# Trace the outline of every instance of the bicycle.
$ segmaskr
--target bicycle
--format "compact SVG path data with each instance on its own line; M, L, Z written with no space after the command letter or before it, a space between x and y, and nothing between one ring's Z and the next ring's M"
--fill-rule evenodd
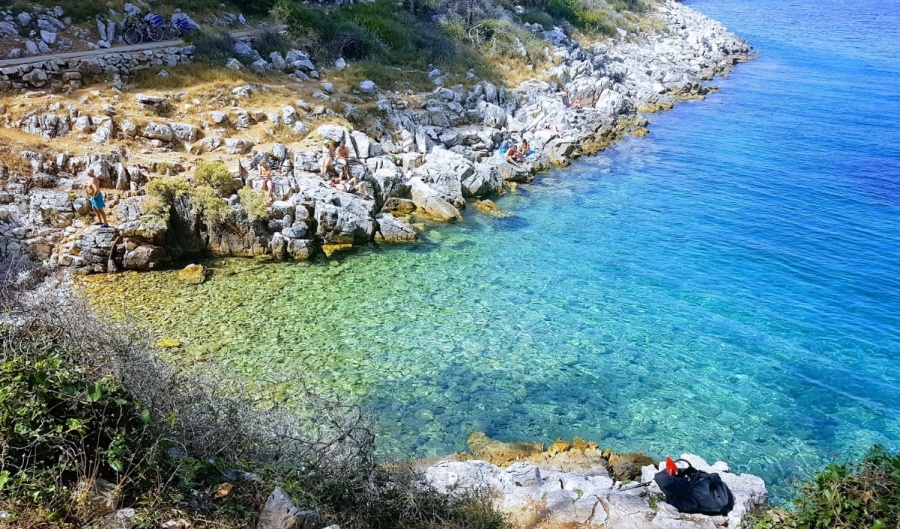
M126 43L130 45L134 45L142 43L145 38L151 41L158 41L163 40L164 36L163 31L163 19L160 15L150 13L138 21L133 17L129 17L123 37Z
M163 40L174 40L189 34L197 29L199 29L185 18L176 18L174 14L169 20L165 22L162 27L163 36Z

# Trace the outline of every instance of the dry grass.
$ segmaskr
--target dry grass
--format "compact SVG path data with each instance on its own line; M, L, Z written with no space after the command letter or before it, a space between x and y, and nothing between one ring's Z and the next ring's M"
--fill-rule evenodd
M142 70L136 74L132 85L135 89L154 90L171 90L193 88L199 85L225 86L252 83L259 83L265 80L256 74L229 69L224 66L214 67L200 63L190 63L171 67L155 67ZM169 77L158 77L157 75L161 70L165 70L169 73Z
M43 138L29 134L16 129L0 128L0 165L5 166L9 171L10 176L21 177L31 175L32 167L22 154L22 152L28 150L40 152L45 152L50 148L50 144Z

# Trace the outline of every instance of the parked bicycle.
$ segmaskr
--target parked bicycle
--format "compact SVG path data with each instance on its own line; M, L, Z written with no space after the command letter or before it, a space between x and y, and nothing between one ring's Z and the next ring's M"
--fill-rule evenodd
M126 28L123 36L126 43L130 45L141 44L144 40L155 41L164 40L164 22L163 17L157 14L151 13L138 20L134 17L130 17L126 23Z
M163 26L163 33L165 40L174 40L195 31L198 28L186 18L177 18L174 16Z

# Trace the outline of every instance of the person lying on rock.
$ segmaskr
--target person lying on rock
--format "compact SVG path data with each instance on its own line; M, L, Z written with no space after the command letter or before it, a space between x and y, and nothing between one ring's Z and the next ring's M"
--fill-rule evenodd
M327 178L327 174L334 166L336 155L334 142L330 141L324 141L320 162L320 176L323 180Z
M269 165L269 160L268 156L264 156L258 165L258 177L261 182L260 192L267 197L268 202L272 202L274 199L274 185L271 172Z
M342 172L342 176L329 182L329 186L344 192L354 194L358 194L365 199L372 199L371 187L367 181L353 177L345 178Z
M505 156L506 160L510 165L518 167L519 163L519 152L516 146L510 146L507 150Z
M105 206L104 195L100 188L100 168L99 164L92 164L87 168L86 173L88 180L88 185L86 189L86 193L89 198L91 206L96 216L97 220L93 225L98 225L102 228L108 227L105 211Z

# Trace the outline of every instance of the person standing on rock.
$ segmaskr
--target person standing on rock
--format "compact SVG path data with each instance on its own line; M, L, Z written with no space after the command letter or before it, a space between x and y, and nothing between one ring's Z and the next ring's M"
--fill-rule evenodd
M90 201L91 206L96 216L97 220L94 224L99 225L103 228L108 227L105 211L105 206L104 195L100 188L100 164L92 164L87 169L86 174L88 181L88 185L86 191Z

